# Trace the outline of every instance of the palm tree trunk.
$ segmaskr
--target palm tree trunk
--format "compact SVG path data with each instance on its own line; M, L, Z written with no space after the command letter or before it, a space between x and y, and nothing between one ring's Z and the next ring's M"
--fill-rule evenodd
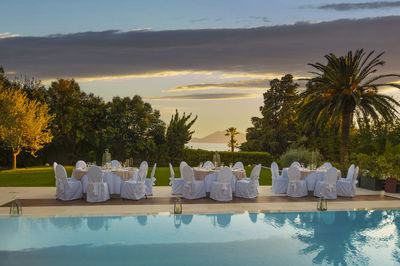
M351 113L345 112L342 115L341 134L341 143L340 158L340 162L343 166L345 159L345 158L348 154L349 140L350 127L351 121Z
M231 152L234 152L234 137L232 133L231 136Z

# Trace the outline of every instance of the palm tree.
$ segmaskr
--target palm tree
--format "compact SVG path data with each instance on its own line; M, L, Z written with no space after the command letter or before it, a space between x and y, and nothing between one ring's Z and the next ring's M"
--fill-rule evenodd
M231 148L231 152L234 152L234 149L238 147L239 146L236 139L236 135L240 134L239 133L235 127L231 127L225 130L225 136L229 136L230 138L227 146Z
M381 58L384 52L374 56L375 51L366 54L363 49L359 49L354 52L350 51L345 56L337 57L334 54L324 55L328 62L326 65L320 63L308 64L317 70L310 73L316 76L308 80L307 89L302 95L303 99L300 105L299 118L304 121L309 122L314 129L332 126L337 130L341 130L341 143L340 160L342 164L348 153L350 128L353 124L354 113L359 121L372 121L377 122L381 117L387 122L392 121L397 115L396 107L400 105L397 101L390 96L378 93L378 89L382 87L393 87L400 88L400 84L379 82L382 78L395 77L400 77L400 75L394 74L376 75L377 68L386 64Z

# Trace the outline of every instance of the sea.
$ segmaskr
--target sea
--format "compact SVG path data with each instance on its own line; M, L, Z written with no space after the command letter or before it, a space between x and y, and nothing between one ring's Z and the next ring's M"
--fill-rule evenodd
M190 143L186 144L186 147L193 149L201 149L211 151L229 151L230 149L226 143L210 143L192 142L188 142ZM239 151L239 149L235 149L235 151Z

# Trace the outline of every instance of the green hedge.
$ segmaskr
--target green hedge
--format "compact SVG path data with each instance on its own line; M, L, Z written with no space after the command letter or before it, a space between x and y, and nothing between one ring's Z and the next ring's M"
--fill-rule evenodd
M240 161L245 165L261 164L264 166L268 166L272 163L273 159L272 155L267 152L234 152L223 151L219 152L220 157L221 161L226 165ZM198 149L185 149L183 159L185 161L191 166L195 166L202 162L208 161L212 161L214 152L213 151L209 151Z

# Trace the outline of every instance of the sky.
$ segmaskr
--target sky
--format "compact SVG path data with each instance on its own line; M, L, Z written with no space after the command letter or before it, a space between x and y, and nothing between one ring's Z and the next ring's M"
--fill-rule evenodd
M172 1L161 0L133 1L18 1L0 1L1 11L0 22L0 63L11 78L20 75L41 79L45 85L58 78L76 78L83 91L96 94L108 101L114 96L131 97L137 94L161 112L162 118L167 124L176 108L180 112L192 113L199 117L194 126L196 138L233 126L243 133L251 124L251 116L260 116L259 108L263 102L262 94L268 89L270 80L291 72L296 79L310 76L308 63L325 62L323 56L328 53L342 55L348 51L360 48L386 52L383 58L386 62L380 73L400 73L400 1L336 1L332 0L316 1L276 1L258 0L236 1L232 0ZM388 89L384 92L398 97L398 91Z

